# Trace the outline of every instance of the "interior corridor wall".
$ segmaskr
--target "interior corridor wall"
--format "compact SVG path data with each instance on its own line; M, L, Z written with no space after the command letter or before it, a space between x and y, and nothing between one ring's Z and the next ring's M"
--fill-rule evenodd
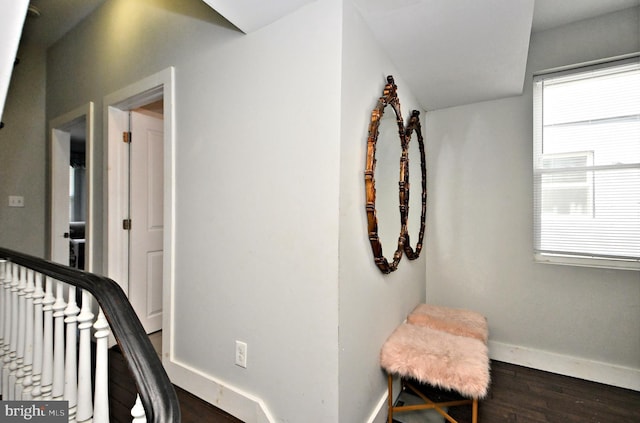
M262 401L277 422L338 422L338 266L340 119L340 75L341 1L319 0L270 25L245 36L199 0L110 0L49 50L48 60L47 117L57 116L91 100L96 101L96 181L100 190L105 180L102 97L173 65L175 69L176 142L174 155L176 179L174 325L176 360L202 375L209 376ZM234 365L236 339L248 343L248 365L246 369ZM98 199L96 222L104 222L104 199Z
M408 312L425 298L425 255L414 261L402 258L397 271L384 276L375 265L368 237L365 204L364 175L368 129L372 111L382 93L388 75L393 75L398 87L398 95L404 120L408 121L412 110L420 108L409 87L376 42L372 34L350 1L344 1L342 60L342 103L340 177L340 365L340 422L366 422L371 414L378 412L381 399L386 397L386 378L379 364L379 353L381 346L396 326L404 320ZM378 184L383 182L380 173L387 162L381 155L395 150L398 168L391 173L396 179L399 172L400 145L397 137L387 138L381 136L378 142ZM396 193L385 198L378 189L377 206L379 210L386 205L398 209L398 197ZM393 230L392 238L400 231L398 220L397 226L380 226L381 230ZM389 258L395 248L383 243L383 248ZM411 163L410 171L416 172L420 163ZM411 195L419 195L420 186L414 186ZM389 148L388 142L397 143L397 149ZM393 115L393 111L388 107L384 112Z
M45 82L46 70L45 49L38 45L22 43L18 52L19 63L14 69L11 79L2 120L6 124L0 131L0 246L40 257L45 257L46 221L46 196L47 178L45 157L47 152L45 117ZM8 198L15 195L22 196L24 200L24 207L8 207Z
M428 115L427 124L430 212L427 219L428 237L426 244L427 299L441 304L476 309L488 317L490 332L490 349L493 357L556 372L597 379L609 383L638 380L640 365L640 278L638 272L540 264L533 262L532 91L532 74L537 71L640 51L639 7L532 35L523 96L434 111Z

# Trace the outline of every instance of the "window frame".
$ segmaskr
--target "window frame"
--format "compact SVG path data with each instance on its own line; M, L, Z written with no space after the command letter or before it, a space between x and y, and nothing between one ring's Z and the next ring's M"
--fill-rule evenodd
M542 162L545 158L577 156L584 155L588 150L565 153L544 153L542 149L543 142L542 81L552 78L556 79L566 76L631 64L640 64L640 52L629 55L576 65L552 69L533 74L533 160L532 164L533 174L533 204L534 230L533 239L534 261L540 263L576 266L633 270L640 271L640 258L626 258L613 256L579 253L575 253L544 250L540 249L540 235L542 233L543 195L541 178L546 174L548 175L556 173L546 171ZM589 170L594 165L576 169L577 172L583 170L592 177L597 168ZM592 191L590 201L595 201L595 195ZM586 184L590 184L588 175ZM589 219L589 212L584 217ZM540 201L538 207L536 198ZM637 167L640 168L640 162Z

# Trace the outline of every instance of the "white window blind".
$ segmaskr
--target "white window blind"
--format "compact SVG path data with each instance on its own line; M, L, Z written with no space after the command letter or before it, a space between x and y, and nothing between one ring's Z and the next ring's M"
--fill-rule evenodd
M640 56L625 60L538 75L534 79L534 246L536 260L563 264L640 269Z

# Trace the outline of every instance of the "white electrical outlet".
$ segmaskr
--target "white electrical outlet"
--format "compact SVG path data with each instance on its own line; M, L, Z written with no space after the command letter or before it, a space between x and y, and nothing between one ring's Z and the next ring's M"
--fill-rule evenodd
M24 197L22 196L9 196L9 207L24 207Z
M247 368L247 344L244 342L236 340L235 357L235 364L243 368Z

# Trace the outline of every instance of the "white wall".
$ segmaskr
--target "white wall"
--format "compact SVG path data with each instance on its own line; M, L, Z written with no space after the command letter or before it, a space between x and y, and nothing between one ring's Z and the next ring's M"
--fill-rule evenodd
M639 7L533 35L528 61L528 75L522 96L436 111L428 115L427 126L430 209L427 222L428 234L426 245L427 275L427 301L476 309L488 315L492 357L581 377L640 389L640 275L636 272L537 264L533 262L532 215L532 104L531 74L535 71L640 51Z
M364 175L368 127L373 109L382 93L388 75L394 75L404 120L408 121L412 110L419 107L409 87L376 43L371 32L362 20L350 1L345 1L343 22L342 81L342 142L340 163L340 417L339 422L365 422L378 405L381 398L386 395L386 378L379 364L379 351L385 340L417 303L425 302L425 268L424 253L418 260L412 261L403 256L397 271L384 276L375 265L368 237L365 207ZM379 190L376 203L379 210L387 204L393 209L398 210L397 184L400 147L396 138L380 138L378 142L378 170L388 163L380 153L394 151L385 144L391 142L396 146L391 175L396 192L386 198ZM386 228L395 242L399 232L399 221L383 227L385 216L380 212L380 231L385 255L390 259L395 248L384 243ZM412 186L411 195L420 196L420 186ZM418 173L419 163L412 162L411 170ZM383 181L381 173L376 173L377 181L380 185ZM394 114L388 107L384 114ZM411 213L420 213L419 209L411 209ZM413 228L412 234L417 234L419 228Z
M2 119L6 126L0 132L0 243L3 247L42 257L45 253L45 228L46 174L45 155L46 151L45 132L45 77L46 67L44 48L34 45L21 45L18 54L20 62L14 69ZM8 208L8 199L10 195L24 196L24 208Z
M227 387L263 401L275 422L338 421L338 264L340 125L340 70L341 6L337 0L316 1L275 23L248 35L242 34L198 0L176 2L115 0L108 2L50 50L48 65L48 116L56 116L90 100L96 101L97 130L96 155L98 185L103 183L102 97L169 66L175 66L176 147L175 286L174 308L175 362L198 371L192 382L212 377ZM248 369L234 366L235 339L248 343ZM246 412L225 401L226 389L215 390L208 388L209 399L217 397L230 412L244 416ZM102 204L97 204L97 222L102 220Z
M295 422L303 420L322 422L337 421L338 242L339 118L339 62L340 18L339 1L318 1L268 27L211 48L202 48L190 63L176 67L178 120L177 185L177 278L180 287L176 293L176 354L191 365L263 399L277 422ZM235 339L248 343L248 368L244 370L232 364Z
M15 57L18 49L22 28L24 23L29 2L26 0L17 0L10 2L3 2L0 6L0 35L3 41L0 47L0 120L2 117L5 103L13 69Z

